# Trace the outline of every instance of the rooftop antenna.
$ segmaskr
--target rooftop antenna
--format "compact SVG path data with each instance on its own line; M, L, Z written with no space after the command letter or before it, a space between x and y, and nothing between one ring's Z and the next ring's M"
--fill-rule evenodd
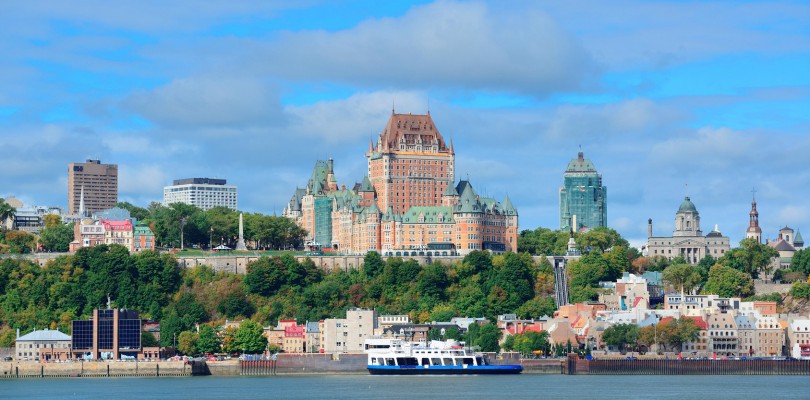
M430 98L428 95L427 104L427 114L430 115Z
M392 100L392 114L395 114L395 97L393 97Z
M689 195L688 188L688 183L685 183L685 196L689 197L687 196Z

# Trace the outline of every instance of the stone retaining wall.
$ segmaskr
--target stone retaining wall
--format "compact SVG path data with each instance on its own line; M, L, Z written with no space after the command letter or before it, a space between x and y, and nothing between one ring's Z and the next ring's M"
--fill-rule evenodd
M56 363L22 362L3 362L0 366L0 378L74 377L113 377L136 376L191 376L193 367L182 361L150 362L78 362Z

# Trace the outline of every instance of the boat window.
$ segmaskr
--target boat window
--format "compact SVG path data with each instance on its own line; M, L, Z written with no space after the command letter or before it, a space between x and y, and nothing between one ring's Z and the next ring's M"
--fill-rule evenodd
M474 363L473 358L466 357L461 359L463 365L474 365Z
M393 358L390 358L386 359L386 365L392 365L390 366L396 365L394 360Z
M439 358L432 358L431 361L431 365L438 365L438 366L442 365L441 359Z
M421 360L421 364L422 366L429 365L429 360L428 358L424 358Z
M450 366L454 365L452 358L444 358L443 360L443 364L446 366Z

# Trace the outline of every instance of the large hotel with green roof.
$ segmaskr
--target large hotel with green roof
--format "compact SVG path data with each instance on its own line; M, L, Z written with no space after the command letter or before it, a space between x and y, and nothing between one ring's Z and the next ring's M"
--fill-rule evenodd
M507 195L503 201L479 196L469 181L454 181L454 144L445 142L429 115L396 114L392 112L388 122L375 143L370 143L366 156L368 160L368 175L352 187L338 186L333 169L333 160L318 160L305 188L297 188L284 210L284 215L295 220L307 232L306 241L308 246L344 254L363 254L372 250L388 256L444 256L463 255L475 250L486 250L496 253L517 250L518 214Z

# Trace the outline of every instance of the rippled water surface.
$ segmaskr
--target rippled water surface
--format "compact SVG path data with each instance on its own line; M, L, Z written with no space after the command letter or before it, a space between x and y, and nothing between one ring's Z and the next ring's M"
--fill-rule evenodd
M515 376L379 376L357 375L273 377L199 377L177 378L85 378L0 380L0 399L40 399L63 398L90 399L307 399L331 400L336 399L446 399L466 398L533 399L744 399L810 399L810 377L806 376L577 376L524 374Z

